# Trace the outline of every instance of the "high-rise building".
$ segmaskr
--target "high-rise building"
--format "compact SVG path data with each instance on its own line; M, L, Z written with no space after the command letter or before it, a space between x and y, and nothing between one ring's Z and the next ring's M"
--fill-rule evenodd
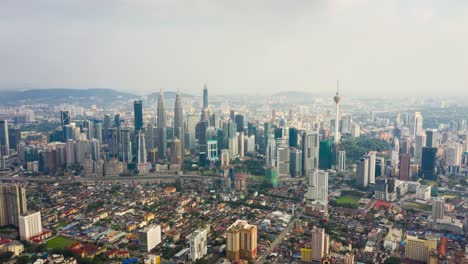
M321 228L314 227L312 231L312 242L311 246L312 252L312 260L315 261L321 262L321 261L324 256L329 254L329 236L325 233L325 229Z
M421 239L412 235L407 235L406 239L405 252L405 258L411 260L418 261L424 263L428 263L429 256L431 252L437 249L437 238Z
M307 198L317 209L323 211L327 211L328 199L328 172L321 170L315 170L310 174L308 187Z
M38 235L42 233L42 229L41 214L39 210L38 212L30 213L23 214L19 216L19 225L20 239L23 240L28 240L32 237L36 235Z
M437 176L436 173L436 158L437 148L425 147L422 150L422 155L421 170L420 170L422 178L430 180L435 180Z
M9 156L10 148L9 140L9 136L8 121L6 120L0 120L0 153L4 156Z
M146 252L150 251L154 248L160 243L161 243L161 229L160 225L152 224L143 229L139 231L139 234L140 244Z
M425 146L426 148L426 136L425 134L421 134L416 136L416 143L414 151L414 157L419 161L419 165L421 162L422 154L422 150Z
M319 168L320 144L320 137L319 132L316 131L312 132L303 132L302 137L302 156L303 154L302 163L303 176L306 176L314 170Z
M432 215L433 221L442 220L444 219L445 201L446 200L442 197L434 197L432 201Z
M319 168L323 170L330 169L332 168L333 160L333 152L334 146L332 141L330 140L323 140L325 141L320 141L319 154Z
M140 131L143 126L143 110L142 101L140 100L136 101L134 101L134 124L135 132Z
M167 144L166 140L167 136L166 131L166 119L164 105L164 95L162 89L161 89L158 101L157 112L158 141L158 155L161 160L166 158L166 145Z
M337 165L337 171L342 172L346 171L346 151L344 150L340 150L339 152L338 150Z
M420 112L415 112L413 121L412 125L412 129L413 137L415 137L418 135L424 134L423 133L423 118Z
M145 134L140 131L139 133L138 131L138 157L137 155L138 164L146 163L147 161L146 144L145 138Z
M369 169L368 176L369 178L368 183L371 184L375 184L375 180L376 172L375 174L376 164L376 154L375 152L371 152L368 154L369 160Z
M294 127L290 127L289 130L289 146L292 147L297 148L298 146L298 129Z
M339 125L339 118L340 120L339 111L339 105L341 98L339 95L338 90L338 81L337 83L337 90L336 94L333 99L336 105L335 116L335 123L334 132L335 130L334 137L334 144L339 144L340 140Z
M23 215L27 213L26 192L26 187L18 185L14 185L0 184L0 226L9 225L9 224L17 226L19 225L19 215Z
M257 252L257 226L255 225L248 224L248 222L243 220L238 220L227 229L227 233L226 237L227 241L226 252L228 260L237 261L240 259L245 260L252 260L256 258Z
M190 234L188 238L189 239L190 247L190 259L195 262L198 259L200 259L204 257L207 253L207 235L208 231L205 227L204 229L199 229Z
M70 117L70 111L66 111L62 110L61 112L60 110L61 124L62 127L66 125L70 125L71 122Z
M131 130L127 128L122 128L120 132L121 134L121 146L120 148L121 152L120 156L120 160L127 163L131 163L133 158L132 155L132 149Z
M184 133L185 135L184 128L184 124L183 119L184 121L183 115L184 117L182 103L180 94L181 93L177 92L175 100L174 115L174 138L177 138L180 142L180 151L177 152L180 152L182 156L184 152Z
M445 165L451 166L450 165L456 166L460 166L461 165L463 145L456 143L455 144L447 146L444 149L444 155Z
M357 170L356 174L357 178L357 182L359 185L360 186L365 188L368 186L369 182L368 183L369 178L369 174L368 176L369 170L369 159L368 157L364 157L360 159L357 164Z
M182 145L181 141L177 138L173 138L175 139L170 142L170 150L171 164L182 164L183 160L182 153L182 149L181 145Z
M290 173L291 177L299 177L302 173L302 151L292 147L290 150Z
M360 125L355 123L352 125L351 136L351 137L355 138L360 137L360 133L361 133L360 129Z
M426 132L426 147L432 147L437 148L438 146L438 133L437 129L427 129Z
M203 93L203 109L207 109L208 107L208 91L206 83L204 86Z
M236 132L240 132L239 133L244 131L244 115L238 114L235 115Z
M399 179L404 181L408 181L410 180L411 172L410 160L410 156L406 154L402 154L404 155L401 155L399 167Z

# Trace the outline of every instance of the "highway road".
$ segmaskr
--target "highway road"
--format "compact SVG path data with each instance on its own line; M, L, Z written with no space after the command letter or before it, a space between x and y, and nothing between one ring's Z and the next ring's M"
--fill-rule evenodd
M0 177L0 180L11 181L20 181L43 182L55 182L59 181L68 182L91 182L114 181L135 181L156 180L179 179L197 179L201 180L206 179L221 179L221 176L214 176L186 175L146 175L144 176L139 176L117 177L101 177L97 178L75 177L65 177L61 178L49 177L23 177L25 176L17 177L10 177L12 176L4 177Z

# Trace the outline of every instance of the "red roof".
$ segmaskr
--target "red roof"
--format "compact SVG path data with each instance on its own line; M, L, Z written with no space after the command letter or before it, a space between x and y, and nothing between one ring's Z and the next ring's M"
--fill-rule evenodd
M444 236L442 236L440 240L439 252L438 253L443 256L445 257L446 256L447 242L447 238Z

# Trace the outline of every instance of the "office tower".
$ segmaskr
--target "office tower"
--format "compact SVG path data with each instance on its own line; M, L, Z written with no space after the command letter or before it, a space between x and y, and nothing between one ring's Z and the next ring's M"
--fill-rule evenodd
M149 226L148 226L143 229L139 231L139 234L140 244L146 252L149 252L159 244L161 243L161 229L160 225L153 224Z
M298 146L298 129L294 127L290 127L289 130L289 146L292 147L297 148Z
M347 115L342 116L341 121L341 128L340 130L341 134L349 134L351 132L352 124L352 119L351 115L347 114Z
M332 167L333 161L333 148L334 146L332 141L330 140L326 140L324 141L320 141L319 154L319 168L324 170L333 168Z
M319 154L320 143L320 134L316 131L312 132L308 132L304 131L302 135L302 153L303 157L302 160L302 164L303 176L306 176L315 169L318 169L319 165L319 159L320 153Z
M351 131L351 135L353 138L360 137L360 125L358 124L353 124L352 127Z
M177 138L176 138L170 142L170 158L171 164L182 164L183 160L182 153L182 149L181 145L182 145L181 141Z
M244 133L242 132L238 132L237 135L238 143L238 147L237 147L239 156L242 160L244 157L245 152L244 139Z
M437 150L436 148L424 147L422 150L422 155L421 170L420 170L422 178L425 179L431 180L435 180L437 176L436 173L436 156Z
M121 119L120 114L115 114L114 117L114 127L119 128L121 127Z
M19 143L21 139L21 129L19 128L11 128L11 126L8 130L9 140L9 146L11 149L18 150L17 148Z
M145 141L145 134L140 131L139 133L138 131L138 151L137 158L138 164L142 164L147 163L147 157Z
M213 161L217 161L218 159L218 141L216 140L208 140L207 143L207 154L208 160Z
M93 139L95 136L94 131L95 133L94 124L92 121L88 120L84 120L83 123L83 127L87 137L87 139Z
M133 158L132 155L132 149L131 130L128 128L122 128L121 131L121 146L120 148L121 152L120 156L120 160L127 163L131 163Z
M447 146L444 149L444 155L445 165L451 166L449 165L459 166L461 165L462 151L463 147L461 144L455 143L455 144Z
M308 190L307 195L307 199L317 206L317 210L327 211L328 199L328 172L321 170L315 170L310 174L309 179Z
M181 97L179 92L177 92L175 100L174 113L174 138L177 138L180 142L180 150L177 152L180 152L182 156L183 155L184 151L184 130L183 113L183 109L182 104Z
M244 116L240 114L236 114L235 116L236 132L240 132L239 133L243 131L244 129Z
M256 258L257 252L257 226L255 225L248 224L248 222L243 220L238 220L227 229L227 233L226 237L227 241L226 252L226 256L229 260L234 261L238 261L239 259L246 260L252 260Z
M312 252L312 260L321 262L321 261L324 256L329 254L329 236L325 233L325 229L321 228L314 227L312 231L312 242L311 246Z
M412 129L413 137L415 137L418 135L424 134L423 133L423 118L420 112L415 112L414 116Z
M434 222L436 222L438 220L443 220L444 218L445 199L442 197L434 197L432 201L432 217Z
M162 89L161 89L158 101L157 112L157 116L158 138L158 155L161 160L165 159L166 153L166 121L164 105L164 95Z
M0 120L0 153L4 156L9 156L10 147L9 142L9 138L8 121L6 120Z
M143 108L141 99L136 101L134 101L134 126L135 132L136 132L140 131L143 126Z
M416 199L420 200L427 201L430 199L431 195L431 189L432 189L430 185L426 186L427 185L416 186Z
M201 152L207 153L207 141L208 136L207 134L208 126L208 122L206 121L201 121L197 124L196 129L196 138L197 138L200 151ZM235 143L237 147L237 140Z
M263 136L264 142L263 140L262 148L264 155L266 152L267 146L269 145L270 131L270 123L264 123Z
M346 171L346 151L344 150L340 150L339 152L338 150L337 165L337 171L342 172Z
M385 178L381 178L376 180L375 189L374 187L375 199L378 200L387 200L388 192L388 180Z
M103 144L103 124L99 122L94 124L94 132L95 138L100 142L98 143Z
M70 117L70 111L62 111L64 110L60 111L61 121L61 125L62 127L66 125L70 125L71 122Z
M208 107L208 91L206 83L204 86L203 93L203 109L207 109Z
M369 177L369 159L368 157L364 157L360 159L357 164L357 170L356 174L357 178L357 182L359 185L360 186L365 188L368 186L369 182L368 183Z
M375 178L376 172L375 174L376 162L376 154L375 152L371 152L368 154L369 160L369 171L368 176L369 178L368 183L371 184L375 184Z
M432 147L437 148L438 146L438 134L437 129L427 129L426 132L426 147Z
M187 141L185 142L185 146L187 149L191 149L195 148L196 144L196 128L198 121L198 117L194 114L192 113L187 115L186 122L186 130L185 128L186 137Z
M399 179L404 181L408 181L410 180L411 172L410 160L410 156L406 154L402 154L400 159L399 174Z
M42 229L41 214L39 210L38 212L30 213L23 214L19 216L19 225L20 239L28 241L31 237L42 234Z
M425 146L426 148L426 136L425 134L421 134L416 136L416 144L415 148L414 153L415 158L418 159L419 163L421 162L422 154L422 150Z
M421 239L412 235L407 235L406 239L405 252L405 258L410 260L417 261L424 263L428 263L429 255L432 251L437 249L437 238Z
M19 225L19 215L23 215L27 213L26 194L26 190L25 186L0 184L0 226L9 225L9 224L17 226Z
M195 262L198 259L200 259L204 257L207 253L207 235L208 231L205 227L204 229L199 229L190 234L188 238L190 246L190 259Z
M289 161L290 163L290 157L289 148L284 139L279 139L277 140L276 141L276 155L275 153L276 159L276 167L278 168L278 172L280 177L286 177L290 175L290 166Z
M334 144L339 144L340 140L339 127L339 105L341 98L339 95L338 90L338 81L337 84L337 90L336 94L333 99L336 105L335 116L335 123L334 132L335 130L334 139Z
M292 147L290 150L290 173L291 177L298 177L302 175L302 151Z

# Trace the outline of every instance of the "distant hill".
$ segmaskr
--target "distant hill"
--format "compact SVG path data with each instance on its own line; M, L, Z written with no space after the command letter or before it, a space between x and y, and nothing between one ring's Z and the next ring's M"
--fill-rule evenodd
M112 103L123 100L127 101L133 98L137 98L138 96L132 94L104 88L82 89L55 88L53 89L35 89L20 91L0 91L0 103L9 105L42 103L49 104L72 103L79 103L85 105L97 103L105 104Z

